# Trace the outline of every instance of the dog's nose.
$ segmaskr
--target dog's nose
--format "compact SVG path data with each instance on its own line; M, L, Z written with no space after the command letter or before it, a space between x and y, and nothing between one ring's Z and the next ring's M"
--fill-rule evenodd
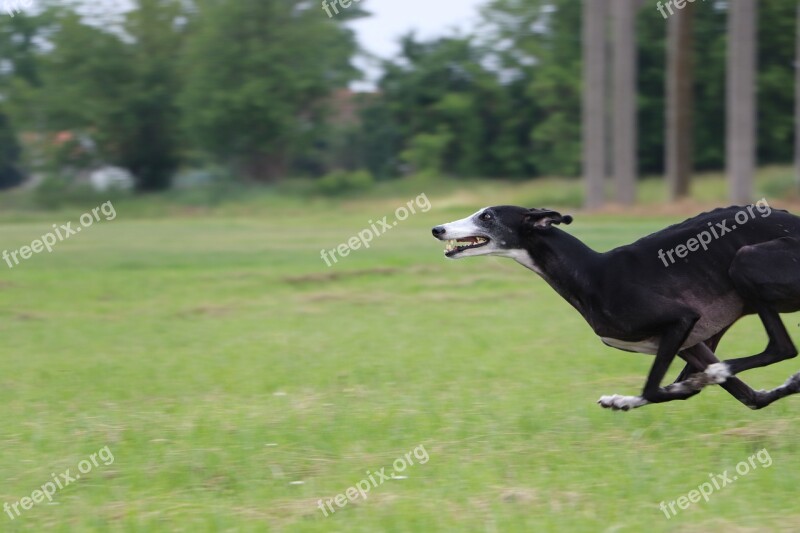
M446 229L442 226L437 226L432 229L432 233L434 237L438 237L437 238L442 236L446 233Z

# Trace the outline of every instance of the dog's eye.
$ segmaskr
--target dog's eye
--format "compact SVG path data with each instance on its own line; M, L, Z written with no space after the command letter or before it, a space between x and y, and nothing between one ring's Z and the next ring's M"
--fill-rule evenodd
M492 215L488 213L484 212L479 217L479 219L483 221L487 221L492 219Z

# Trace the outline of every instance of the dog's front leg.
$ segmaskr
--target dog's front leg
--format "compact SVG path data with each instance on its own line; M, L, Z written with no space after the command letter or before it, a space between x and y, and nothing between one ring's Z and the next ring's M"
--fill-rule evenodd
M698 383L699 388L674 384L667 387L660 386L675 356L693 328L699 317L695 316L685 318L679 319L662 335L657 354L641 396L631 396L613 395L601 397L598 402L602 407L625 411L652 403L661 403L676 400L684 400L694 395L701 387Z

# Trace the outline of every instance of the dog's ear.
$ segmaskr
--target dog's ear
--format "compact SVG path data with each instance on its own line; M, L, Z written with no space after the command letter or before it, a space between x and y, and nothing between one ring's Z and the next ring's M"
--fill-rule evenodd
M523 222L537 228L548 228L554 224L569 224L573 221L573 217L569 215L562 215L555 211L547 209L534 209L529 210L524 216Z

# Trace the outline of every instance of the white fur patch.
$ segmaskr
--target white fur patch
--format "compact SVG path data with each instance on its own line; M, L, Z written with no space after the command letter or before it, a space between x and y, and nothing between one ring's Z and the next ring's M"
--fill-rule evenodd
M712 382L718 384L724 383L732 374L727 364L721 362L719 363L715 363L711 365L705 370L705 374L709 377Z
M506 249L494 253L493 255L496 255L510 258L536 273L542 276L542 271L539 267L533 260L527 250L521 249Z
M667 385L666 389L671 393L684 393L689 391L694 390L688 386L688 381L682 381Z
M649 403L642 396L626 396L614 394L614 395L603 396L596 402L605 408L610 408L616 410L627 410L640 407Z
M483 234L483 229L479 227L475 224L475 218L487 208L484 208L465 218L444 224L441 226L446 230L445 237L448 239L453 239L464 238Z

